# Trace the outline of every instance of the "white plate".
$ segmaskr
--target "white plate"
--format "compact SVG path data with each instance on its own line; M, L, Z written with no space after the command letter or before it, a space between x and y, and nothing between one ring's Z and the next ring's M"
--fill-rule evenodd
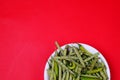
M104 57L98 50L87 44L79 43L80 44L86 49L90 52L94 54L97 52L100 53L99 56L104 63L107 69L108 80L112 79L111 78L110 73L110 69L106 60ZM46 63L44 71L44 80L49 80L48 73L47 75L47 70L49 67L48 62L51 58L51 56L54 56L55 52L53 52L52 55L51 55ZM66 45L68 45L77 47L79 46L75 43L70 43L72 44L67 44L63 46L60 48L64 49ZM58 51L59 51L59 50L58 49Z

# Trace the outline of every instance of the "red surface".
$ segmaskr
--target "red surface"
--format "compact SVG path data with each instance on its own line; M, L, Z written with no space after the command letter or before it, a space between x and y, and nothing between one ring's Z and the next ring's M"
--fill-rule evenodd
M120 46L120 41L119 16L119 3L111 0L106 1L104 0L103 1L99 0L94 1L88 0L90 1L82 0L84 1L76 0L55 0L43 1L37 0L39 1L33 0L11 0L7 1L5 0L1 0L0 3L0 80L44 80L43 76L44 66L45 68L45 63L52 52L56 49L54 43L56 41L57 41L62 45L72 42L80 42L89 44L101 51L103 55L104 55L108 62L111 70L111 75L112 79L110 80L119 80L120 64L120 52L119 50Z

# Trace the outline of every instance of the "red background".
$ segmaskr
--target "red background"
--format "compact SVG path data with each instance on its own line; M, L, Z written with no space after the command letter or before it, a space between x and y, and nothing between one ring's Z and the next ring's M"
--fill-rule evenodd
M120 50L119 52L120 44L119 40L120 42L119 15L119 3L111 0L105 1L107 0L88 0L90 1L84 0L48 0L50 1L41 0L35 1L37 0L8 0L10 1L5 0L1 0L0 3L0 80L44 80L43 76L45 64L48 58L51 54L56 48L55 47L54 42L57 41L62 45L73 42L80 42L89 44L94 47L101 51L103 55L104 55L108 62L111 70L111 80L119 80L120 64Z

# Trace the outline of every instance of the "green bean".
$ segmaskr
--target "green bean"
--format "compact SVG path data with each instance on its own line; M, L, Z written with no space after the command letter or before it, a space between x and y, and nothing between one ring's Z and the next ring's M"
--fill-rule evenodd
M101 80L102 78L99 73L95 73Z
M100 72L102 69L103 68L99 68L97 69L92 70L86 72L88 73L88 74Z
M93 58L98 56L98 54L95 54L91 56L84 60L84 62L86 62L92 59L93 59Z
M99 80L101 79L94 78L82 77L81 76L81 80Z
M60 59L76 59L74 60L80 59L78 57L70 56L62 56L60 57L55 57L53 58Z
M91 71L93 69L98 59L99 58L95 58L92 62L90 69Z
M65 57L67 54L67 49L64 49L64 53L63 56ZM63 60L63 63L66 64L66 62L67 61Z
M70 77L69 80L72 80L72 75L70 73Z
M54 61L52 61L52 70L51 74L52 72L50 79L51 80L54 78Z
M75 80L75 77L73 77L73 80Z
M80 80L80 76L77 76L76 80Z
M78 67L82 68L83 66L73 60L69 60L72 62L78 66Z
M69 54L69 56L75 56L76 54L72 52L72 53Z
M58 60L53 58L55 61L65 69L69 71L69 72L74 75L76 74L72 71L61 62Z
M51 73L50 78L50 80L53 80L53 75L55 74Z
M78 44L80 50L85 54L89 56L93 55L91 54L93 53L91 53L85 49L82 45Z
M55 61L54 63L54 67L56 76L58 77L59 72L58 65Z
M73 51L72 47L70 47L70 48L69 54L70 56Z
M78 51L80 55L83 55L83 52L80 50Z
M99 78L97 76L89 75L85 74L87 75L81 74L81 77L85 77L94 78Z
M54 80L56 80L56 74L54 73L53 72Z
M73 48L80 61L83 67L85 67L85 65L81 56L78 51L74 46Z
M77 72L78 68L77 66L75 69L75 72Z
M63 54L63 56L66 56L67 52L67 49L64 49Z
M108 79L106 69L104 67L103 71L106 77L106 79Z
M107 78L102 70L101 72L100 70L100 73L103 78L103 80L106 80Z
M59 80L61 80L61 79L62 71L61 73L62 69L61 71L61 66L59 64Z
M79 76L81 76L81 74L82 68L78 68L79 73L78 71Z
M66 72L63 72L63 75L62 80L65 80L66 74Z
M50 78L51 80L52 78L52 73L50 69L48 69L47 72Z
M80 73L78 69L80 68L76 67L76 72L78 72L78 75L76 80L79 80L80 78Z
M101 63L103 68L103 72L106 77L107 77L106 68L106 67L103 61Z
M67 71L66 78L66 80L69 80L69 71Z

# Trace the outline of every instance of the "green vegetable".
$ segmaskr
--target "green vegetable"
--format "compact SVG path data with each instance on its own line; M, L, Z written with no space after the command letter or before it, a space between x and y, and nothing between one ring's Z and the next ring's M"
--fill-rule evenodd
M62 73L61 66L59 64L59 80L61 80L62 76L61 77Z
M60 59L68 59L66 60L71 59L69 60L74 59L76 60L79 59L79 58L75 56L76 57L72 56L64 56L58 57L59 56L53 58Z
M63 75L62 80L65 80L66 74L66 72L63 72Z
M96 76L91 75L85 74L87 75L83 74L82 73L81 77L85 77L92 78L99 78Z
M67 67L60 61L56 59L53 58L58 64L62 66L62 68L66 69L68 71L72 74L74 75L76 74Z
M92 59L93 59L93 58L98 56L98 52L97 54L95 54L91 56L84 60L84 62L86 62Z
M67 71L66 78L66 80L69 80L69 71Z
M85 49L82 45L78 44L80 50L86 55L91 56L93 54L91 53Z
M72 62L71 61L68 67L70 69L74 69L76 65Z
M90 68L91 71L94 67L98 59L99 58L95 58L92 62Z
M58 65L55 61L54 63L54 67L56 76L58 77L59 72Z
M92 78L86 77L81 77L81 80L101 80L97 78Z
M93 70L87 71L88 74L95 73L102 71L102 68L97 68L99 69L95 69Z
M78 51L74 46L73 48L80 61L83 66L84 68L85 66L85 65L81 56Z
M103 80L106 80L107 78L108 77L104 75L106 74L102 71L100 71L100 73L103 78Z
M59 42L55 42L56 46L57 46L58 50L55 51L55 55L48 61L49 67L47 71L49 78L49 80L108 80L108 76L106 71L106 67L105 65L98 56L99 56L99 53L96 53L94 54L85 49L81 44L78 44L79 47L72 46L68 45L67 46L66 45L64 49L60 47L61 46L57 43Z

